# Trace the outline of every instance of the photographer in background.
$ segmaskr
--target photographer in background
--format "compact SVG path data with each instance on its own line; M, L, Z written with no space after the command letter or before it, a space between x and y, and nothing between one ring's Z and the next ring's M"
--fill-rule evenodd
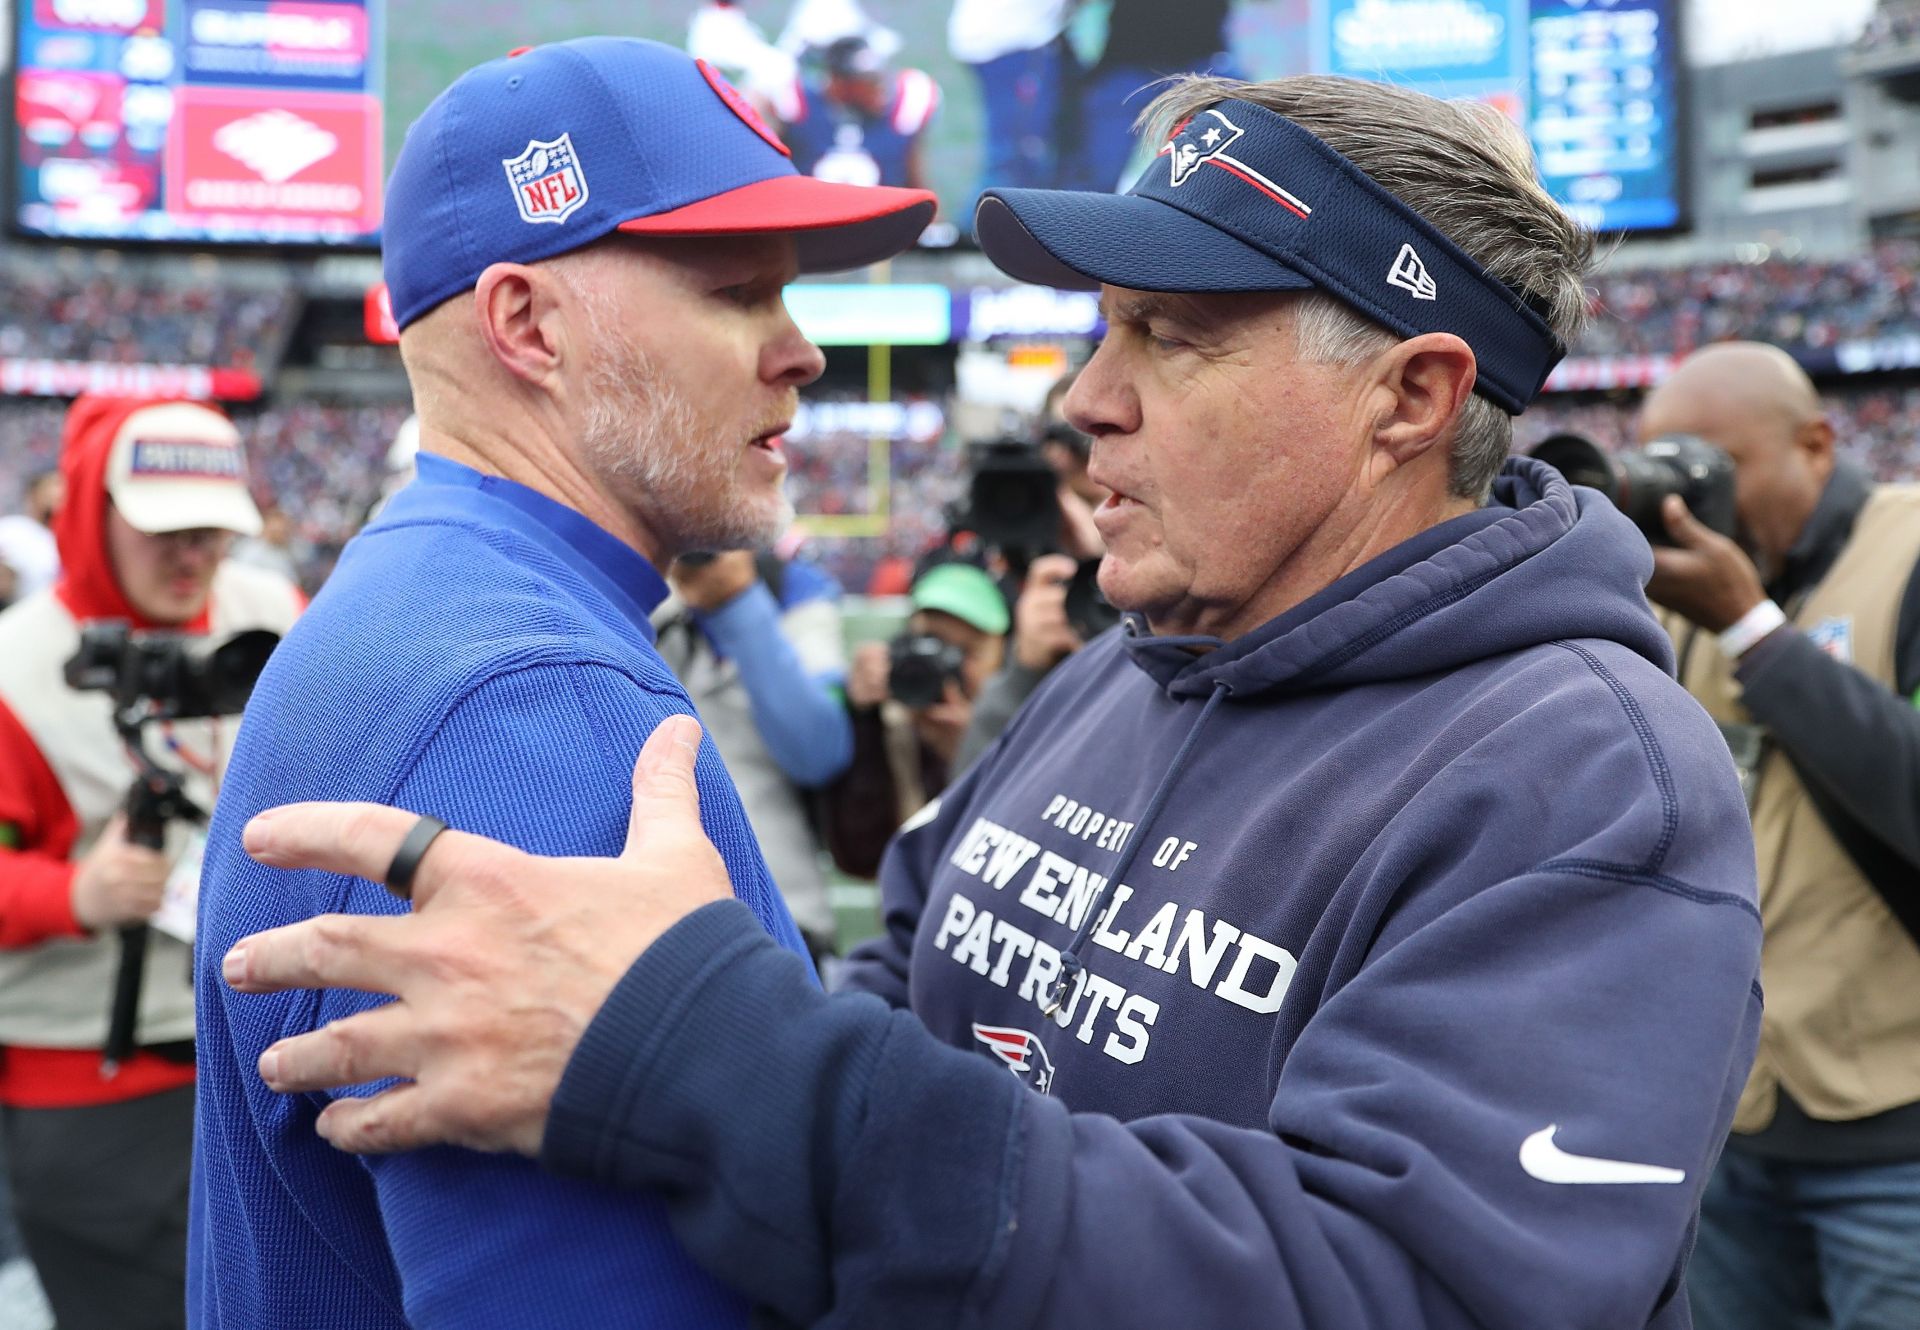
M958 772L956 757L968 731L976 698L1003 663L1010 618L1005 599L990 575L971 563L948 561L922 571L910 590L912 613L904 631L890 643L868 642L855 649L847 684L847 700L853 715L854 757L828 802L829 840L837 866L854 876L873 877L890 836L943 789Z
M62 502L65 486L59 469L36 472L24 485L24 512L0 517L0 563L11 570L15 578L8 600L22 599L52 584L61 571L57 544L51 530L54 516Z
M1053 549L1032 559L1020 581L1013 614L1013 634L1003 669L987 682L976 699L968 729L955 758L955 771L964 770L993 742L1048 673L1112 620L1093 579L1104 548L1092 516L1109 492L1089 476L1090 440L1065 420L1061 405L1079 373L1073 370L1050 386L1042 407L1039 452L1057 480L1059 529Z
M1676 497L1663 509L1672 546L1657 548L1648 596L1671 611L1681 680L1726 731L1750 792L1765 935L1761 976L1766 999L1760 1051L1706 1197L1688 1288L1699 1330L1767 1330L1816 1324L1859 1330L1920 1326L1920 1015L1920 721L1913 702L1920 685L1920 488L1872 485L1865 473L1835 455L1834 432L1806 375L1784 351L1758 344L1725 344L1699 351L1647 398L1638 426L1642 440L1691 433L1724 450L1734 465L1738 543L1698 521Z
M670 596L653 614L660 653L688 691L736 786L774 880L816 958L834 949L835 923L820 860L820 841L803 792L827 786L846 770L853 754L853 731L842 693L847 674L838 583L810 559L731 550L717 555L682 555L669 569Z
M257 534L261 520L246 487L240 436L218 410L186 402L81 398L67 416L62 459L68 494L54 524L64 571L58 583L0 614L0 1111L19 1226L62 1330L126 1330L183 1325L185 1235L193 1106L193 1000L187 943L157 931L149 936L134 1053L106 1076L102 1056L121 947L115 928L145 921L158 910L178 863L189 900L195 832L176 821L163 852L132 842L119 812L137 772L115 731L108 697L68 687L62 674L86 620L120 620L135 630L221 636L244 628L286 629L301 608L301 595L287 579L224 561L232 536ZM173 721L160 730L161 763L183 775L188 798L211 810L235 731L230 720Z

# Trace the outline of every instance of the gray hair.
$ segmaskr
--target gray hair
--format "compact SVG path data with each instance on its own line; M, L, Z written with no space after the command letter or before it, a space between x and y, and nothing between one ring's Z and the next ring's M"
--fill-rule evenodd
M1177 78L1143 113L1139 122L1153 143L1168 137L1173 126L1225 98L1243 99L1281 114L1335 148L1538 310L1564 346L1572 346L1586 324L1588 301L1584 280L1594 262L1594 236L1562 210L1537 182L1530 145L1507 117L1486 103L1442 100L1399 86L1323 75L1302 75L1255 83L1208 76ZM1316 363L1357 364L1394 344L1399 337L1330 296L1314 292L1296 301L1295 332L1302 357ZM1476 392L1461 411L1450 452L1450 491L1483 502L1512 443L1512 420L1499 406Z

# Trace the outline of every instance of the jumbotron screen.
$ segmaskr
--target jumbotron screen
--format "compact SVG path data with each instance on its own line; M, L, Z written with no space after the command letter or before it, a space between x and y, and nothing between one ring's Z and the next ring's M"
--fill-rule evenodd
M114 240L341 245L377 244L384 172L382 103L385 0L16 0L13 224L23 232L50 237Z

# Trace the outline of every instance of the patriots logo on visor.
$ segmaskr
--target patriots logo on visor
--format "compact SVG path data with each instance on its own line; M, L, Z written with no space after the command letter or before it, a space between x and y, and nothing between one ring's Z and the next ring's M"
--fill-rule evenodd
M1219 154L1241 137L1245 131L1216 109L1209 109L1186 122L1161 151L1172 157L1170 184L1175 187L1182 185L1203 162Z
M1225 170L1298 217L1306 219L1313 211L1305 202L1240 158L1226 151L1246 132L1218 109L1209 108L1180 125L1158 155L1170 158L1169 184L1176 189L1184 184L1201 166L1210 164Z
M1028 1079L1033 1089L1043 1095L1049 1094L1056 1070L1040 1039L1030 1031L1012 1027L995 1027L973 1022L972 1028L975 1038L1008 1067L1017 1078Z

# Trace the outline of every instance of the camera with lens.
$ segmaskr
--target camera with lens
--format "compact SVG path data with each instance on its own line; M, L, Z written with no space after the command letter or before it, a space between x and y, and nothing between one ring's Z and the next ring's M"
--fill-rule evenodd
M1013 436L973 445L967 498L962 512L955 514L955 524L976 533L983 543L1003 553L1021 577L1033 558L1058 549L1061 518L1058 478L1037 445ZM1082 640L1090 640L1118 623L1120 616L1098 588L1099 559L1083 559L1068 586L1065 607L1068 620ZM1069 426L1056 427L1078 436Z
M200 718L236 714L242 711L267 660L279 641L279 635L267 630L247 630L216 644L204 638L173 633L136 633L123 621L93 621L82 625L79 648L63 667L66 683L77 690L108 692L118 708L141 707L140 721Z
M203 637L164 632L136 632L123 620L83 622L77 652L64 664L64 679L74 690L106 692L112 700L114 725L137 771L123 805L128 840L157 851L165 847L169 822L205 823L208 813L188 796L180 772L159 765L146 750L142 731L148 723L240 714L280 637L269 630L247 630L216 643ZM134 924L119 928L121 947L103 1046L103 1075L114 1076L134 1049L147 951L148 925Z
M943 700L946 682L961 680L965 656L961 648L931 634L902 633L889 644L889 693L895 700L910 708L928 707Z
M1730 539L1736 533L1735 468L1727 453L1695 435L1675 435L1658 438L1639 449L1610 459L1597 445L1579 434L1563 433L1549 437L1534 448L1530 455L1561 473L1571 483L1598 489L1656 545L1673 545L1661 510L1669 495L1679 495L1697 521Z

